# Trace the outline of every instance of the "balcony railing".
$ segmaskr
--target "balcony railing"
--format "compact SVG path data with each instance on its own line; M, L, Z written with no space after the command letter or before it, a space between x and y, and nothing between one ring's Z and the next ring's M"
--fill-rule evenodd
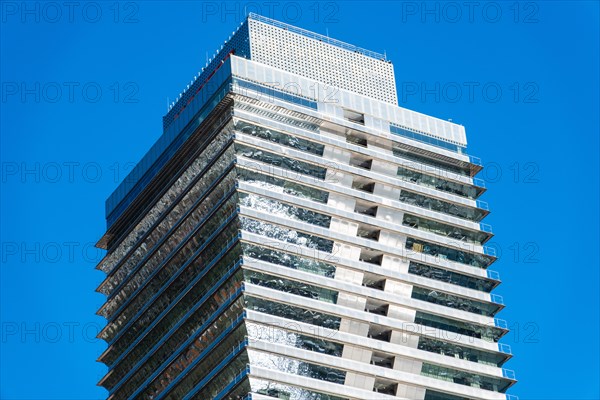
M492 230L492 226L488 224L482 223L480 223L480 227L481 231L488 233L493 233Z
M497 304L504 305L504 301L502 296L500 295L495 294L491 294L491 301Z
M479 178L473 178L473 183L474 185L482 188L486 188L486 186L485 181Z
M512 350L510 345L503 343L498 343L498 345L499 351L505 354L512 354Z
M503 367L502 371L503 373L503 377L508 378L506 379L516 380L515 373L513 370L505 369Z
M473 156L469 155L469 162L472 164L479 166L483 166L482 163L481 159L478 157Z
M487 272L487 277L494 280L500 281L500 274L496 271L488 269Z
M495 326L502 329L508 329L508 325L507 321L503 320L504 319L495 318L494 321Z
M484 254L489 256L496 257L496 255L497 253L495 248L493 247L487 246L483 246L484 252Z
M390 124L390 132L397 135L413 140L423 143L438 147L461 154L465 151L465 147L458 144L449 142L440 138L434 137L429 134L413 131L399 125Z
M487 202L480 200L476 200L476 206L481 209L484 210L489 211L489 206Z

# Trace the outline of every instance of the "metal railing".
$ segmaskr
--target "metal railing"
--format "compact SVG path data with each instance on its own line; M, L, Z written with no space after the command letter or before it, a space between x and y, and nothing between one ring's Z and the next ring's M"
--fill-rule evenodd
M473 178L473 184L478 187L482 188L486 188L486 185L484 180L480 178Z
M508 325L507 321L498 318L494 318L494 323L496 328L497 327L503 329L508 329Z
M496 294L491 294L490 296L492 302L497 304L504 305L504 303L503 296Z
M489 206L487 202L480 200L476 200L476 206L481 209L484 210L489 211Z
M515 373L513 370L502 368L503 376L505 378L513 380L516 380Z
M500 281L500 274L496 271L488 269L487 272L487 277L494 280Z
M512 354L512 350L510 345L503 343L498 343L498 347L499 351L505 354Z
M484 223L480 223L480 230L487 233L492 233L492 226L488 224Z
M472 164L480 166L483 166L482 163L481 159L478 157L473 156L469 155L469 162Z
M497 253L495 248L493 247L487 246L483 246L484 252L484 254L489 256L496 257Z

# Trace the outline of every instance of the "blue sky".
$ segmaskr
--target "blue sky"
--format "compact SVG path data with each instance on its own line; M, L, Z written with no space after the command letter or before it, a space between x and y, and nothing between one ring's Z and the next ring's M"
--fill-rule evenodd
M504 338L516 355L505 367L515 370L520 382L510 391L524 399L598 399L598 282L599 20L598 2L319 2L266 2L240 3L208 2L81 2L71 8L63 3L27 3L3 1L0 25L2 99L0 116L2 176L1 207L1 364L0 399L97 399L105 397L105 390L94 385L105 374L105 366L94 361L106 346L93 337L105 322L94 314L104 299L94 291L104 275L93 268L103 253L91 247L104 233L104 200L159 136L168 98L172 101L243 19L244 11L252 11L376 51L384 52L393 61L401 106L466 125L470 154L481 157L488 170L479 175L488 181L489 192L483 196L493 211L486 221L493 226L496 237L491 240L502 256L492 268L500 272L503 283L496 292L504 296L507 307L499 316L514 330Z

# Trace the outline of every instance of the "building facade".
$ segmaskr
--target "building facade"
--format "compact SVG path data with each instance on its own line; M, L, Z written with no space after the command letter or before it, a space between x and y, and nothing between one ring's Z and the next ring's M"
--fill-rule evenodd
M486 185L474 176L482 169L480 160L466 154L465 127L398 107L393 68L385 56L263 17L251 14L188 86L163 118L163 135L106 202L107 231L97 245L109 251L97 267L107 275L97 290L108 297L98 313L107 319L107 326L97 335L109 344L98 360L110 368L99 384L109 391L108 399L340 399L499 400L513 397L504 393L515 381L513 372L502 367L511 356L510 348L498 341L508 332L506 322L495 317L503 307L502 298L490 292L500 283L498 274L487 268L496 260L493 251L484 245L492 236L491 228L480 221L489 213L486 203L478 200Z

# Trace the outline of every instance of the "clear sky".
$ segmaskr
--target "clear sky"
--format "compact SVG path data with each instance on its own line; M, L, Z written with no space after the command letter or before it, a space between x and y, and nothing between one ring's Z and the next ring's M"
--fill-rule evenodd
M483 196L493 210L487 220L497 236L491 240L502 254L492 269L499 271L504 282L498 289L508 307L498 315L514 330L502 340L512 346L515 357L505 366L516 371L519 382L511 391L522 399L598 399L598 304L598 291L599 17L598 2L362 2L261 2L245 3L144 1L130 2L27 3L3 1L0 25L2 99L0 116L2 176L1 211L1 366L0 399L100 399L107 393L95 385L107 369L95 361L106 345L93 337L105 322L94 314L104 300L95 290L104 275L93 268L103 255L91 246L104 234L104 200L161 133L161 121L168 99L173 100L241 21L245 11L253 11L375 51L384 51L394 64L401 106L466 125L470 154L481 157L488 170L479 176L487 180L489 191Z

